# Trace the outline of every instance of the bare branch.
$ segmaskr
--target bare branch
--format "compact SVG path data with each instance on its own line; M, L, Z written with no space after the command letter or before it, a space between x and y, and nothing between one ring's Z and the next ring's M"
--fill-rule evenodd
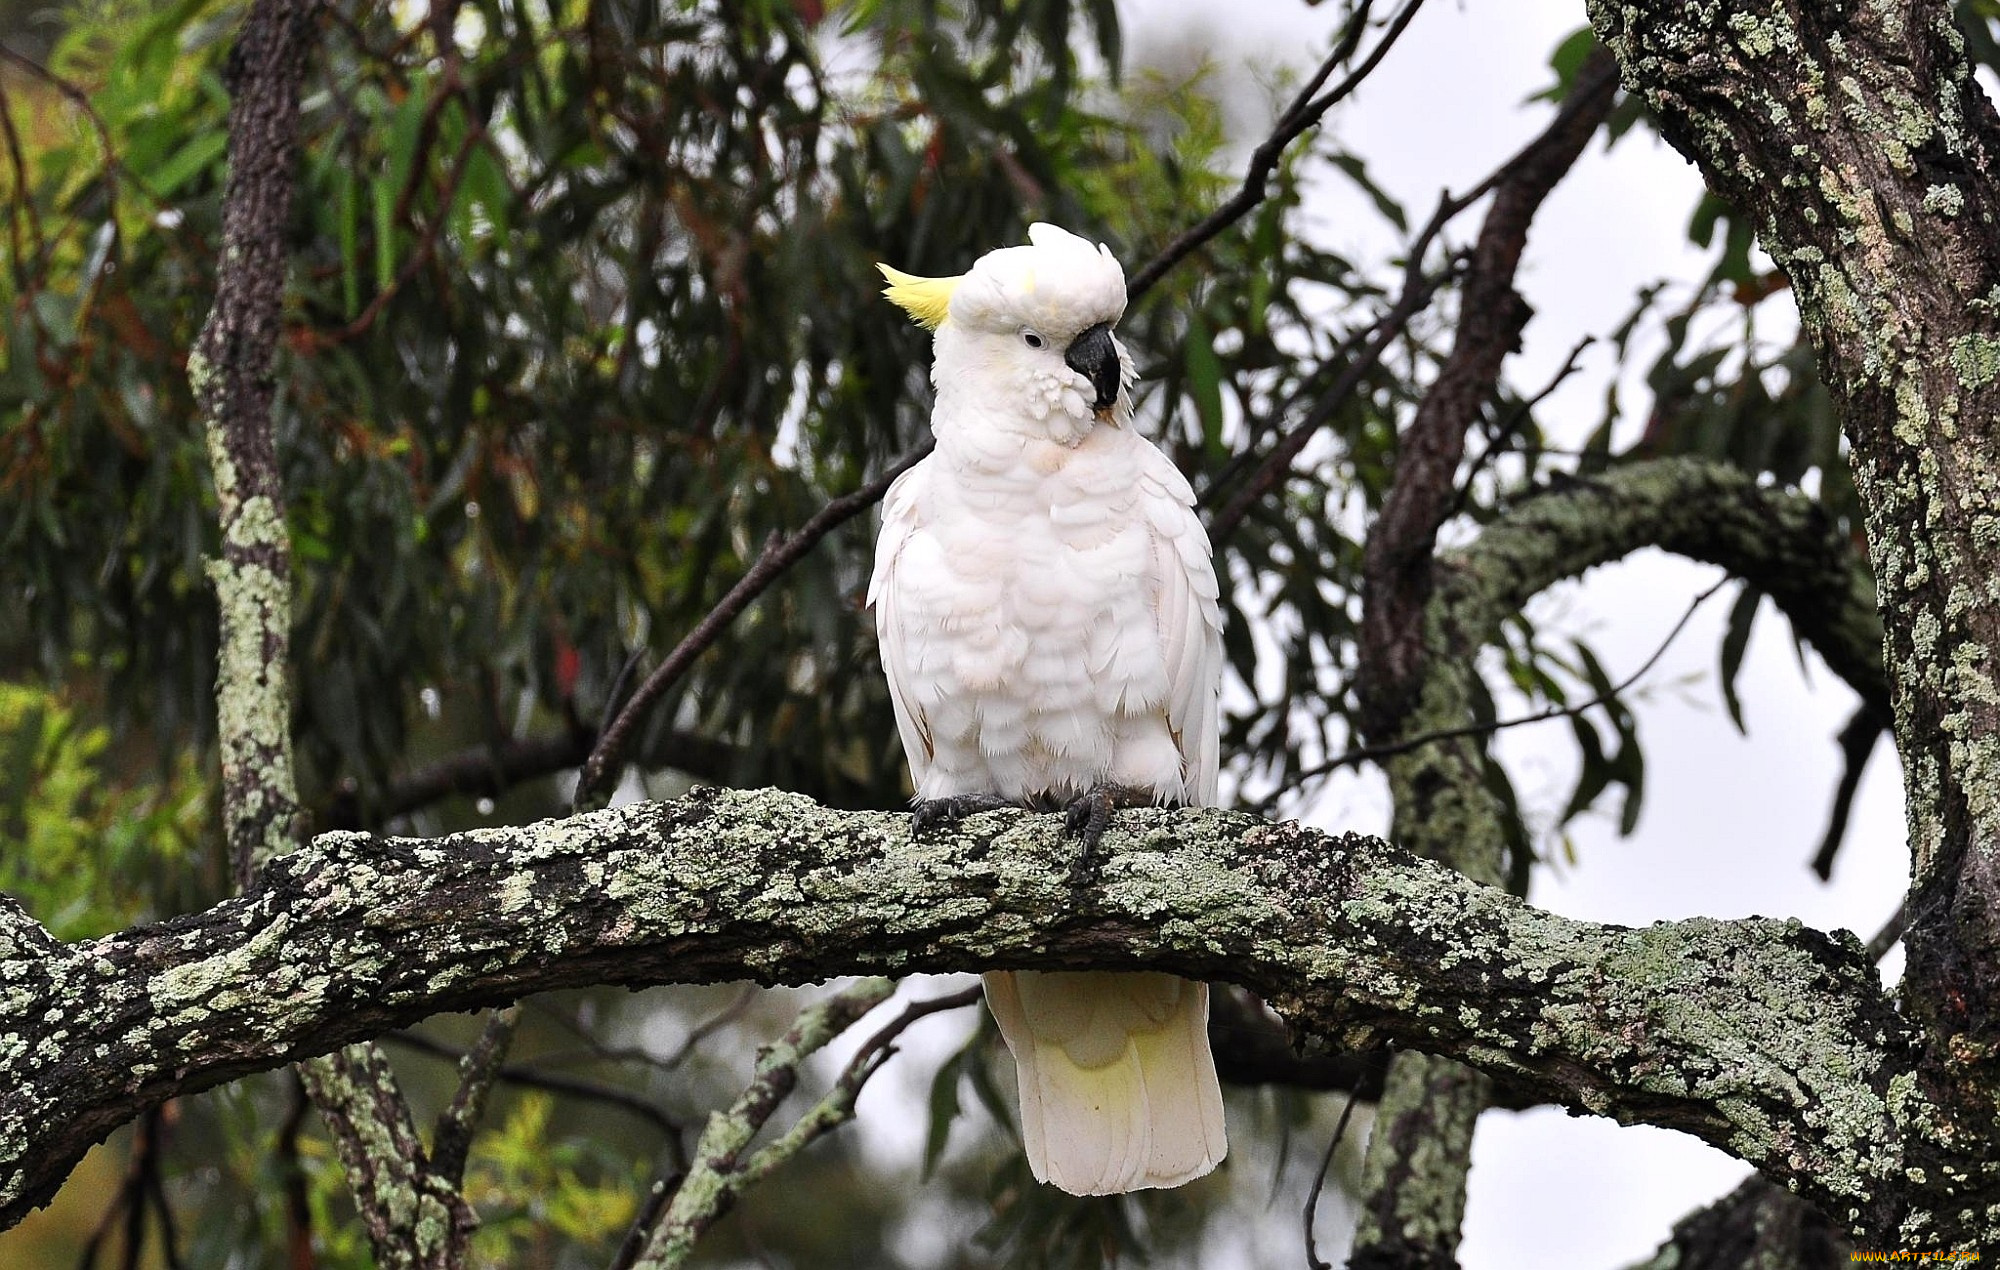
M1300 784L1349 766L1407 753L1423 746L1445 740L1487 736L1506 729L1581 715L1617 700L1652 669L1680 635L1701 605L1732 580L1726 577L1697 594L1658 645L1639 667L1605 691L1576 704L1548 708L1528 715L1484 724L1474 724L1419 733L1392 742L1355 748L1301 771L1290 784L1261 799L1251 810L1266 812Z
M1243 182L1231 198L1181 234L1133 275L1128 283L1128 302L1135 302L1170 269L1240 219L1265 199L1270 177L1289 145L1314 125L1338 102L1345 99L1373 72L1415 16L1423 0L1406 0L1366 58L1337 86L1318 96L1314 95L1336 66L1348 61L1356 51L1368 23L1372 0L1359 0L1333 50L1279 118L1271 134L1253 151Z
M772 537L747 573L648 676L596 743L581 769L573 805L577 810L601 804L608 782L652 704L690 668L695 660L717 641L741 612L829 533L879 502L897 478L929 454L934 443L928 439L895 462L884 474L849 494L832 500L789 537Z

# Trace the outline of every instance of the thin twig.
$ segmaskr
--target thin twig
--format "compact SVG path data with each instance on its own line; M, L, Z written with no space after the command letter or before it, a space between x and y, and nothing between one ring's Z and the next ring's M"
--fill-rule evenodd
M503 1064L497 1070L496 1079L508 1084L615 1106L635 1115L660 1131L673 1145L677 1145L683 1126L643 1096L612 1085L540 1071L526 1064ZM404 1031L385 1034L382 1040L436 1057L462 1063L469 1051L440 1043L417 1033Z
M1476 479L1502 454L1513 451L1512 443L1522 424L1530 417L1532 412L1579 370L1579 358L1586 349L1596 342L1596 336L1587 334L1580 338L1558 370L1538 391L1517 405L1495 429L1488 445L1474 461L1459 485L1455 499L1446 519L1450 519L1463 511L1473 492Z
M1306 444L1347 404L1378 364L1383 354L1443 283L1450 269L1432 275L1421 270L1422 255L1445 221L1458 210L1448 194L1412 245L1404 285L1395 302L1370 328L1366 343L1326 392L1316 399L1304 419L1289 429L1269 453L1264 456L1245 484L1208 526L1211 539L1219 544L1229 538L1254 506L1279 485Z
M740 613L831 531L878 503L896 479L928 455L935 443L928 439L904 455L882 475L853 492L830 502L788 537L773 537L745 575L648 676L597 742L580 770L573 806L578 811L598 804L607 777L619 762L648 709L721 636Z
M387 286L378 290L359 314L345 326L315 339L319 347L337 346L357 338L369 330L385 308L433 257L445 230L451 205L469 168L472 151L487 138L483 125L474 122L461 143L445 181L438 192L438 203L435 215L419 242Z
M1338 1147L1343 1139L1358 1098L1360 1082L1349 1092L1313 1181L1303 1211L1304 1238L1308 1264L1312 1270L1333 1270L1329 1263L1324 1262L1318 1255L1314 1228L1319 1198Z
M14 178L9 218L9 232L16 292L29 294L34 274L27 268L27 257L21 237L21 227L24 214L34 246L33 254L38 269L44 255L45 247L26 169L23 146L15 125L10 99L4 81L0 81L0 133L6 141Z
M1353 748L1298 773L1291 782L1256 802L1255 811L1267 811L1282 797L1305 782L1356 764L1397 755L1440 741L1488 735L1511 728L1580 715L1617 699L1657 664L1703 603L1735 579L1726 577L1699 593L1645 662L1623 680L1582 703L1551 708L1530 715L1484 724L1475 724L1426 732L1386 743Z
M690 1058L703 1041L742 1016L743 1012L762 994L755 984L746 984L726 1006L691 1029L688 1035L670 1056L660 1061L661 1070L672 1071Z
M1353 57L1368 23L1372 0L1360 0L1332 51L1292 101L1267 138L1253 152L1243 181L1231 198L1181 234L1134 274L1128 283L1128 303L1135 302L1171 268L1241 218L1265 199L1269 180L1290 143L1317 123L1333 105L1346 98L1374 71L1414 17L1423 0L1406 0L1370 53L1339 85L1318 96L1314 95L1336 66Z
M537 1061L544 1065L577 1059L642 1064L662 1073L673 1073L692 1055L701 1042L736 1020L762 993L756 984L745 984L726 1006L694 1027L672 1054L661 1056L642 1046L613 1046L604 1044L576 1019L551 1005L538 1000L529 1003L539 1013L583 1042L582 1049L539 1055Z
M1903 937L1910 923L1907 897L1897 908L1885 924L1864 946L1872 961L1879 963Z

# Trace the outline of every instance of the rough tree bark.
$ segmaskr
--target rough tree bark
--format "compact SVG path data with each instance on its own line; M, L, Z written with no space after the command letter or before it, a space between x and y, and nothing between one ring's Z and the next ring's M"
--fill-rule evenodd
M1968 1153L1951 1162L1913 1157L1908 1167L1926 1175L1960 1169L1951 1212L1909 1212L1900 1224L1905 1245L2000 1244L2000 592L2000 226L2000 120L1971 75L1950 6L1937 0L1696 4L1591 0L1590 19L1672 141L1720 192L1754 218L1762 244L1790 278L1824 378L1842 414L1880 592L1897 743L1904 763L1912 866L1904 1003L1924 1032L1922 1083L1939 1104L1932 1139Z

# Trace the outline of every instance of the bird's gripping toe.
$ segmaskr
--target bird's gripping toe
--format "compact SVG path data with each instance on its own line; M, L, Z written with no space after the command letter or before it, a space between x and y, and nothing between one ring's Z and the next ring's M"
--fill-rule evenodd
M981 812L1020 807L1019 803L997 795L985 794L968 794L935 799L920 799L913 805L912 837L922 837L939 827L955 823L968 816Z
M1123 785L1101 781L1076 797L1066 807L1064 835L1081 840L1082 848L1072 866L1072 875L1080 879L1086 878L1094 868L1096 851L1116 808L1150 805L1154 799Z

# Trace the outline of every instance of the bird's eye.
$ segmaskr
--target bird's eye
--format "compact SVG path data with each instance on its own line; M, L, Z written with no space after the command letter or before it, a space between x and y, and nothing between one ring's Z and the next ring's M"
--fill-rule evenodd
M1023 328L1020 333L1027 346L1034 349L1040 349L1046 347L1046 342L1043 336L1030 328Z

